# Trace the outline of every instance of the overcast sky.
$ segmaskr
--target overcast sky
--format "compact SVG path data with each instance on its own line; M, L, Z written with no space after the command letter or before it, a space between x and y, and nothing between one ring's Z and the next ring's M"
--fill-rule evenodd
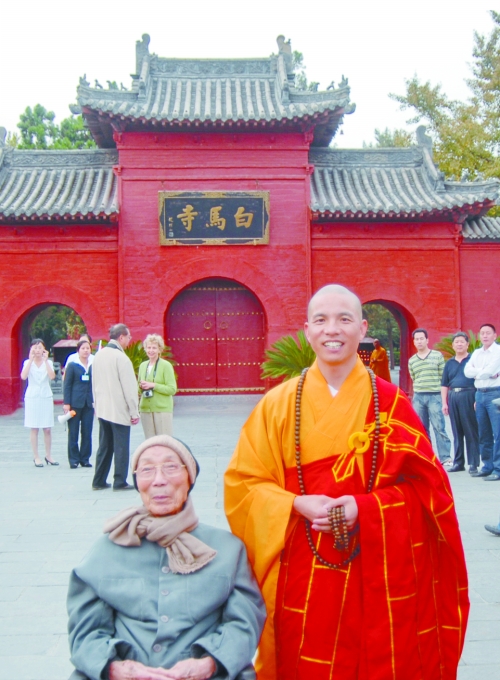
M69 114L68 105L74 101L79 76L85 74L90 82L112 80L130 87L130 75L135 69L135 42L144 32L151 35L150 51L162 57L217 57L226 58L265 57L277 51L276 38L280 33L292 41L292 48L304 53L308 79L320 81L320 89L324 89L332 80L338 83L344 74L349 80L352 101L358 106L355 114L345 117L342 136L336 138L337 146L356 147L373 140L374 128L404 127L408 115L399 111L397 104L388 98L389 92L404 93L404 80L416 74L422 79L442 84L449 97L464 98L468 95L464 80L469 74L474 30L489 35L493 25L488 11L493 5L483 0L459 3L440 0L414 2L382 0L363 0L340 2L329 0L288 1L268 0L237 1L215 0L144 0L137 2L106 0L87 0L77 3L67 0L25 1L19 4L15 2L3 3L1 13L0 62L1 66L0 125L15 132L20 112L38 102L55 111L58 121Z

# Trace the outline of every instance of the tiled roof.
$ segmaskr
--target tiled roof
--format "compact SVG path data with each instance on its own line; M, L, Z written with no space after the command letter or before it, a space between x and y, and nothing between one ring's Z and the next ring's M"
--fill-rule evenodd
M465 240L470 241L493 241L500 240L500 217L488 217L486 216L466 221L463 226L463 235Z
M97 149L52 151L42 150L17 150L4 147L0 149L0 221L31 218L32 219L62 217L69 219L83 218L92 219L106 219L119 212L117 196L117 181L112 168L119 158L117 152Z
M332 83L328 90L320 92L302 91L295 88L290 44L281 41L279 55L257 59L167 59L148 53L149 37L145 36L137 44L137 71L130 90L118 89L114 83L109 83L110 89L91 86L83 77L78 88L78 102L99 145L109 144L109 131L105 129L104 115L108 120L123 121L130 123L150 123L162 126L196 126L209 124L224 127L229 125L258 126L278 123L295 124L302 119L316 119L321 128L316 135L323 146L328 144L344 114L352 111L347 80L343 78L336 89Z
M367 217L396 218L415 218L450 214L460 210L469 210L476 215L484 206L489 207L498 197L500 186L499 180L469 182L454 182L445 180L432 161L432 150L428 145L420 144L409 148L388 148L355 150L311 149L309 159L314 168L311 185L311 209L317 218L323 216L339 218L362 219Z

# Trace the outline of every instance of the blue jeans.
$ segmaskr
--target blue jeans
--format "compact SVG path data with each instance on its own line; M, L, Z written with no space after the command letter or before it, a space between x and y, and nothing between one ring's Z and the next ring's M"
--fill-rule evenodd
M494 388L482 393L479 389L476 392L476 416L478 424L479 434L480 455L483 463L483 470L500 474L500 412L497 406L491 402L494 400L500 398L500 388Z
M450 453L451 443L446 433L444 417L442 411L442 401L440 393L420 393L416 392L413 397L413 407L422 422L430 440L430 424L432 424L435 434L438 451L438 456L441 462L450 458Z

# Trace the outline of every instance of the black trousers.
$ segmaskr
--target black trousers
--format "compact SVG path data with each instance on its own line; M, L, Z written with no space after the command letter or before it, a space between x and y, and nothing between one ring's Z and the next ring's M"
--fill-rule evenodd
M88 463L91 456L92 442L92 432L93 426L94 410L92 406L85 406L81 408L72 408L77 414L68 421L68 459L70 465L75 465ZM80 436L80 445L79 442L79 434Z
M475 390L465 390L458 392L454 392L451 388L448 393L448 401L449 413L453 435L454 443L454 464L464 468L465 464L465 455L464 438L466 443L467 455L467 462L469 466L478 467L480 463L479 448L479 439L477 419L474 408L475 398Z
M93 483L93 487L101 487L105 485L111 466L114 453L114 477L113 488L123 487L127 482L129 460L130 438L130 426L115 423L99 418L99 447L96 456L96 465Z

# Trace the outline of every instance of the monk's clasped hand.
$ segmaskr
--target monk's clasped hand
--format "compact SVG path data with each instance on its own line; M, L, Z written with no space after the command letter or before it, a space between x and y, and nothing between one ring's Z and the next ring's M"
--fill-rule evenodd
M332 507L344 506L345 516L348 528L352 529L356 522L358 517L358 509L355 497L346 495L338 498L334 498L323 495L305 495L296 497L293 504L294 510L299 514L307 518L311 523L313 530L330 533L332 531L328 514L328 509Z
M330 533L332 532L330 520L328 513L328 509L330 508L343 506L347 525L349 530L353 528L358 518L358 507L354 496L345 495L335 499L329 498L323 509L323 514L312 522L312 530Z

